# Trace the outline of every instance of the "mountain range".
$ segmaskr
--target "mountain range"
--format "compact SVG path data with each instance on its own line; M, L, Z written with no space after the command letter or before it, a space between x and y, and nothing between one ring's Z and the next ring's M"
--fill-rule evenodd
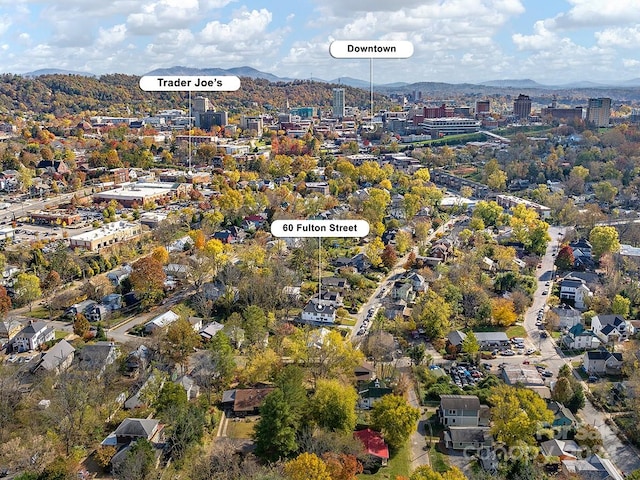
M584 81L558 85L545 85L530 79L508 79L483 81L475 83L453 84L441 82L419 82L415 83L397 82L386 84L374 84L375 90L389 93L405 91L407 92L427 86L431 88L439 86L441 90L481 87L546 90L636 88L640 88L640 77L623 81L617 81L606 84ZM216 67L208 68L199 68L183 66L175 66L152 70L144 75L165 75L169 76L186 75L204 75L208 76L231 75L256 79L263 79L273 82L286 82L306 80L347 86L364 89L368 89L372 86L369 81L348 77L341 77L330 80L321 79L316 77L309 79L297 79L286 77L281 77L246 66L225 69ZM56 69L41 69L22 75L31 78L43 75L56 74L94 76L90 73Z

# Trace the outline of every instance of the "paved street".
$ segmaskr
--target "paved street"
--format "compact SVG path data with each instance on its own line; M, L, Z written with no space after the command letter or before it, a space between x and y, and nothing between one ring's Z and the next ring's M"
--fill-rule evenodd
M566 358L551 337L543 338L539 335L541 331L535 324L538 310L546 306L548 295L542 295L545 290L551 291L553 284L554 264L555 258L553 254L562 238L559 234L565 230L557 227L550 227L549 232L552 238L538 270L538 287L534 296L533 304L526 314L524 325L529 336L528 342L530 346L539 350L541 354L539 357L534 357L536 362L547 364L547 369L553 372L553 378L557 378L558 371L565 364L571 365L572 358ZM637 450L619 438L609 425L605 424L606 414L598 410L586 399L584 409L578 413L583 421L596 427L602 436L605 450L610 458L622 472L627 473L640 468L640 456ZM513 361L523 361L515 356L506 363ZM550 286L544 285L547 281L551 282ZM588 385L583 383L584 388L588 390Z

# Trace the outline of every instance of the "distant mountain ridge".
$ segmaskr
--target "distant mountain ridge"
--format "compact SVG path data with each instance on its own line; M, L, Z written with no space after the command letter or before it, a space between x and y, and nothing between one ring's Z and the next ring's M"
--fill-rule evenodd
M22 76L32 78L44 75L77 75L91 77L96 77L92 73L68 70L53 68L48 68L46 69L40 69L22 74Z

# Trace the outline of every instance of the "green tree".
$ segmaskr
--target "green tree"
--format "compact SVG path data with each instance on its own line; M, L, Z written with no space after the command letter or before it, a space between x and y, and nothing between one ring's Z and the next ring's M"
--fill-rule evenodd
M82 337L89 332L91 326L84 314L80 313L76 315L76 317L73 323L73 332L80 337Z
M480 345L473 331L471 331L466 334L466 336L462 342L461 349L462 352L470 355L474 355L480 351Z
M592 246L592 253L595 258L598 259L605 253L614 253L620 250L619 235L615 227L611 226L596 226L590 231L589 240Z
M310 412L315 422L322 428L334 431L339 430L350 432L354 430L356 423L356 406L358 398L358 394L352 386L344 384L337 380L321 379L317 381L315 392L310 401Z
M254 437L256 448L256 455L264 460L273 461L289 457L298 450L296 435L299 427L297 417L288 403L282 390L276 389L266 397L260 409L260 418L256 424L254 432Z
M481 219L485 227L500 226L501 220L504 210L497 202L480 200L477 204L473 212L473 217Z
M178 460L183 458L191 446L196 445L200 443L204 434L205 417L205 413L203 409L196 405L189 405L184 408L171 408L171 424L167 447L173 459Z
M553 389L552 394L552 398L556 401L561 403L566 406L566 405L572 397L574 393L571 384L570 380L566 377L559 377L556 382Z
M445 298L440 295L430 288L422 297L414 309L413 316L417 323L425 329L426 335L432 338L442 338L449 331L451 323L450 321L452 314L452 308Z
M20 273L17 277L14 286L16 300L23 305L28 304L30 312L32 308L32 302L40 298L42 295L40 284L40 279L35 275L27 273Z
M371 411L370 418L372 428L381 432L385 440L391 449L396 450L402 447L410 437L411 433L415 430L417 422L420 417L420 410L408 404L405 398L398 395L385 395L375 403Z
M187 365L189 357L200 343L200 337L187 319L181 317L169 326L166 334L162 340L164 350L169 358L182 367L182 371L186 372Z
M148 440L143 438L136 441L132 444L124 459L117 463L113 467L114 473L118 479L125 480L150 480L155 478L155 457L154 448Z

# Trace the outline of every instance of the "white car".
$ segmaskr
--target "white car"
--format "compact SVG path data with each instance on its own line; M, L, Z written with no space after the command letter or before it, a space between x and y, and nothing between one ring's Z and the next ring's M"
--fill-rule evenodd
M525 355L530 355L534 354L536 350L532 348L530 348L525 351Z

